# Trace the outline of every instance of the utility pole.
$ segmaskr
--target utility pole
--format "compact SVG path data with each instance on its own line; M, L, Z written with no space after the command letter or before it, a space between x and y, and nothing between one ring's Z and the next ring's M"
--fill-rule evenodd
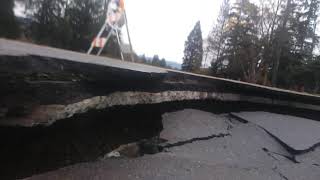
M126 27L127 31L128 39L130 47L131 55L131 61L134 62L135 61L134 58L132 45L129 31L129 29L128 25L129 27L127 17L126 10L124 10L124 14Z

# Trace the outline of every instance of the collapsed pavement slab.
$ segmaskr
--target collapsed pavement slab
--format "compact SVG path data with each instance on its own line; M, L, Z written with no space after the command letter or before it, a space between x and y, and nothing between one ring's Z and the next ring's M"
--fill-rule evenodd
M227 121L227 118L210 113L193 109L185 109L185 110L169 113L167 113L162 116L163 130L160 134L160 138L169 141L166 143L172 144L180 142L188 141L197 138L202 138L209 137L215 135L228 135L229 132L228 129L230 125Z
M320 122L304 118L297 117L266 112L242 112L238 113L230 113L234 116L246 121L256 124L271 134L276 138L295 152L299 153L307 151L318 145L320 142Z
M320 176L320 174L319 167L303 163L299 163L301 164L284 164L280 166L275 166L273 169L275 173L279 173L285 180L318 180Z
M293 163L291 159L291 154L278 142L255 124L247 124L239 123L227 115L221 114L220 115L193 109L185 109L185 110L164 114L162 118L164 130L160 133L160 137L165 139L169 142L187 142L185 143L174 143L166 147L169 154L175 157L188 158L198 161L205 162L211 164L227 164L245 168L252 167L265 167L272 168L275 161L282 161L286 163ZM221 134L229 134L226 136L213 136L207 139L200 139L193 141L187 141L197 138Z
M279 163L292 164L293 162L287 158L291 157L291 155L284 147L260 128L252 124L243 124L233 127L230 131L230 135L222 138L214 138L203 141L196 141L192 143L172 147L168 148L168 153L174 157L187 158L215 165L224 164L244 168L249 168L253 167L258 168L267 168L271 169L274 165ZM265 152L264 149L268 149L268 152Z
M296 159L298 162L305 163L315 166L320 167L320 147L317 147L315 148L309 152L304 154L296 155Z
M318 180L320 174L316 167L306 163L295 163L284 157L290 155L282 145L255 124L229 123L226 115L217 115L197 110L188 109L182 111L164 114L163 119L172 116L182 117L186 124L174 122L165 126L164 131L168 128L171 131L187 128L196 137L206 135L203 133L212 133L210 129L204 125L206 121L201 118L206 117L213 121L206 125L217 129L216 121L228 121L225 123L231 125L229 132L231 136L220 138L216 138L170 147L167 152L163 152L153 155L146 155L142 157L134 158L117 158L105 159L93 162L77 164L39 175L32 176L26 180L46 179L50 180L67 179L103 179L120 180L138 179L145 180L152 179L159 180L168 179L185 180L198 179L202 180L213 179L239 179L254 180L258 179L265 180L298 180L302 179L309 180ZM193 124L199 124L199 127L189 126ZM262 150L268 148L268 152ZM186 139L191 137L182 136ZM193 112L192 117L189 112Z

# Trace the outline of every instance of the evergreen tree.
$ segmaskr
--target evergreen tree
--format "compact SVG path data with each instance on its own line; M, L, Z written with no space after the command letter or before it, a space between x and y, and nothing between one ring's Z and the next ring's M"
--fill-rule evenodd
M187 40L185 43L184 57L183 59L182 70L186 71L190 71L192 72L196 71L200 69L202 63L203 53L203 44L202 33L200 23L200 21L198 21L189 35Z
M287 3L281 15L281 23L277 30L274 42L275 46L274 55L274 62L272 68L272 84L275 86L279 86L287 88L295 85L297 77L290 74L295 74L296 72L300 72L301 68L306 67L307 61L313 60L314 56L314 48L318 42L318 37L316 33L316 27L318 15L319 5L320 1L316 0L307 1L303 0L286 0Z
M277 40L276 36L276 31L280 25L281 19L281 15L282 7L285 7L285 0L268 0L264 1L260 1L259 8L260 12L259 13L259 19L260 19L258 27L258 36L260 36L260 41L261 47L259 65L261 70L258 72L260 75L258 82L264 85L270 84L269 78L271 74L270 71L272 67L275 58L274 53L276 49L276 43L273 43Z
M36 42L62 48L68 48L69 41L71 38L70 36L71 30L68 22L64 20L64 16L65 10L67 3L67 1L63 0L31 0L27 6L27 15L34 20L31 26L31 34L33 38Z
M105 19L105 12L103 8L104 2L103 0L85 0L87 1L79 0L71 0L66 9L65 17L64 18L69 24L72 32L71 36L70 49L75 50L81 50L86 51L91 42L93 38L100 29Z
M160 66L160 59L158 55L154 55L152 59L151 64L155 66Z
M294 19L292 19L292 25L294 29L295 42L294 51L301 54L305 60L312 58L312 56L315 44L318 43L318 37L316 34L317 21L318 17L319 4L320 0L312 0L308 1L302 0L298 0L300 1L296 2L296 7L294 11Z
M87 1L79 0L29 0L26 7L28 14L34 21L33 21L31 30L33 39L38 43L44 44L56 47L61 48L84 52L87 51L90 46L91 41L93 40L105 21L106 8L105 7L106 0L85 0ZM102 53L112 57L120 58L120 49L118 45L116 36L112 36L109 40L103 52Z
M258 26L257 26L259 19L258 15L258 10L257 6L253 4L248 0L243 0L240 2L235 4L232 8L228 17L228 23L225 28L226 44L218 60L225 66L225 72L229 78L235 79L239 79L254 83L257 81L257 77L258 59L260 47L258 35Z
M210 33L208 37L208 46L206 50L208 54L212 54L213 55L213 59L211 59L211 69L213 73L213 75L221 75L224 67L221 56L226 47L226 30L227 22L229 17L230 9L230 4L229 0L224 0L222 5L221 5L219 14L216 25Z
M144 64L148 63L147 59L144 53L142 56L137 59L139 59L141 63L146 63Z
M166 60L163 58L162 57L161 61L158 55L154 55L151 62L152 65L160 67L166 67Z
M19 35L19 28L17 23L16 20L13 9L14 7L14 0L4 0L1 2L0 11L0 37L13 38L17 38Z
M285 88L300 89L305 89L312 92L319 91L319 79L317 71L318 67L318 57L315 56L315 49L320 41L316 31L318 19L320 0L272 0L260 1L259 7L247 0L241 0L229 5L224 4L221 9L218 24L213 30L209 37L210 49L214 53L219 55L214 58L212 64L212 68L214 75L237 79L255 83L268 84Z
M160 67L166 67L167 66L166 61L163 57L160 62Z

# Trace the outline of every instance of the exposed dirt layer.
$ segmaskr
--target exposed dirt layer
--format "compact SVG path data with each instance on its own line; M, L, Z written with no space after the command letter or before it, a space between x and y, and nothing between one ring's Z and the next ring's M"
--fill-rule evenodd
M0 174L1 179L11 179L24 177L76 163L95 160L114 149L120 145L145 139L156 136L162 129L161 118L161 114L153 108L146 108L142 106L140 107L134 107L112 108L108 110L90 112L56 123L49 127L19 128L0 128L0 141L1 145L0 154L0 165L1 169Z
M149 104L165 102L192 100L204 100L241 101L271 105L287 106L300 109L320 110L320 96L268 87L236 81L159 68L140 64L118 61L114 59L99 57L47 47L0 39L0 124L10 126L16 125L29 127L41 124L50 125L58 120L63 120L77 114L96 109L102 109L117 105Z

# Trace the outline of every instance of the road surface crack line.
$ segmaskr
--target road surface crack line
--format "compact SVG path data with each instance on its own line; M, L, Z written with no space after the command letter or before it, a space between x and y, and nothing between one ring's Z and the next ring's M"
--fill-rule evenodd
M312 164L313 165L319 167L320 167L320 165L316 163Z
M262 150L268 154L270 156L276 160L278 160L277 158L273 156L273 154L281 156L287 159L296 164L299 163L300 163L300 162L296 160L295 156L291 155L293 156L289 156L285 155L275 152L273 152L269 150L266 148L262 148Z
M166 148L170 148L180 146L182 146L186 144L190 144L197 141L204 141L216 138L223 138L228 136L232 136L231 135L230 133L225 134L221 133L217 135L213 135L205 137L199 137L190 139L185 141L181 141L174 143L170 143L163 146L161 147Z
M276 166L275 168L271 169L276 173L282 178L286 180L289 180L289 178L284 175L279 171L278 172L278 168Z

